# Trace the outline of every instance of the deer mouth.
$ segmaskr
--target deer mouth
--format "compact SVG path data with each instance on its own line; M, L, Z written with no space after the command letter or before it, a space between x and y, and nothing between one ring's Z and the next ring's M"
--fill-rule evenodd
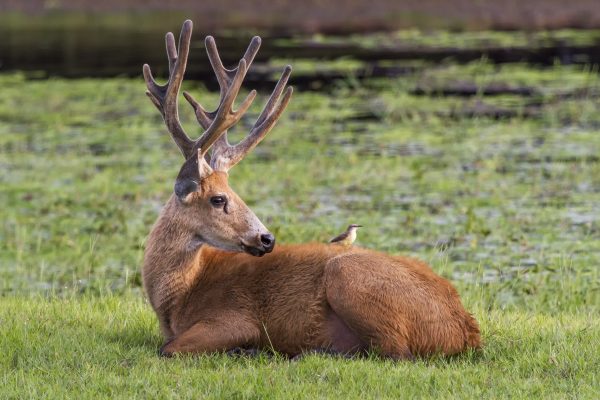
M241 243L241 246L244 252L256 257L261 257L265 255L266 253L265 249L260 248L246 245L247 244Z

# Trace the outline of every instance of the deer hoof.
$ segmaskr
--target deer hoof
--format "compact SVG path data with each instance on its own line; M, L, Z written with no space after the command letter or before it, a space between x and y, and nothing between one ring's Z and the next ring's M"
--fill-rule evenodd
M233 357L255 357L259 356L261 352L259 349L255 348L248 348L236 347L227 351L226 352L227 355Z
M169 339L162 345L158 351L158 355L161 357L169 358L173 356L174 353L171 351L167 350L167 348L171 343L173 340L174 339Z

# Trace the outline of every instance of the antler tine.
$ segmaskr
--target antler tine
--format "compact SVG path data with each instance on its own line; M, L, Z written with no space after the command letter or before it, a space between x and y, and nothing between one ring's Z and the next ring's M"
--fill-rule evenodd
M170 77L173 72L174 67L178 57L177 48L176 48L174 35L170 32L167 32L165 39L166 43L167 55L169 62L169 73ZM183 35L179 36L182 37Z
M235 70L236 72L230 84L225 93L222 97L218 108L213 112L206 112L199 103L195 101L189 93L184 94L186 98L195 109L197 118L200 124L204 127L206 123L210 123L203 135L194 142L194 148L200 148L209 149L219 138L225 134L227 130L237 122L250 106L256 95L256 91L251 92L242 103L237 111L232 111L233 103L240 89L247 70L245 61L243 58Z
M195 110L196 116L198 121L203 128L207 129L215 118L218 111L231 84L231 82L238 72L239 67L231 70L226 69L223 65L219 55L215 40L212 36L207 36L205 40L206 50L212 67L220 87L220 103L218 109L210 113L202 107L189 93L184 92L185 97ZM259 37L255 36L248 47L242 59L246 64L246 68L248 69L259 49L261 41ZM254 100L255 91L252 91L243 103L244 106L251 95ZM241 105L240 110L243 108Z
M185 98L188 102L193 108L198 122L202 127L203 129L207 129L212 122L212 118L208 114L212 114L204 109L193 97L193 96L186 91L184 91L183 94Z
M180 36L178 50L175 46L175 40L173 34L169 32L166 36L166 47L169 64L169 77L168 82L164 85L158 85L152 75L151 70L148 64L144 64L143 69L144 78L148 89L146 93L152 102L161 113L169 132L186 159L191 155L194 149L194 143L185 132L179 120L178 109L178 95L185 72L188 56L193 25L191 20L186 20L183 25Z
M278 109L276 107L278 101L289 79L292 69L291 65L287 65L284 70L273 92L255 124L255 127L262 125L269 116L273 115L277 115L277 119L287 105L293 89L289 86L283 100Z
M256 90L250 92L237 111L232 111L233 103L238 93L249 66L259 49L261 41L259 37L254 37L236 68L229 70L224 67L221 60L213 37L208 35L205 41L207 53L220 87L220 100L218 108L212 112L207 111L188 93L184 91L184 96L194 109L198 122L206 131L194 144L195 148L207 149L220 139L226 141L226 131L238 121L250 106L256 95Z
M236 164L243 159L246 154L262 141L278 120L290 101L293 91L293 87L287 87L282 99L281 97L290 75L292 68L288 65L284 70L271 95L268 101L249 134L237 144L232 146L227 143L225 135L223 137L224 140L220 140L213 149L213 155L211 159L211 165L214 169L227 171Z
M220 87L220 94L223 96L236 73L237 69L228 70L223 66L214 38L211 36L207 36L205 40L207 54L212 67L217 77ZM256 36L252 38L252 39L242 59L246 62L246 66L249 68L262 43L260 37Z

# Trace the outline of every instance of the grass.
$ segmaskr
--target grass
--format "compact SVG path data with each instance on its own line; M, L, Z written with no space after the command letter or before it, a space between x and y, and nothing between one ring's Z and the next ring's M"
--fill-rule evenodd
M557 29L559 30L519 31L510 30L502 31L477 30L453 31L441 29L403 29L391 33L387 32L364 33L345 36L330 36L314 35L311 40L321 43L353 43L364 47L395 46L410 48L423 47L431 49L444 48L466 49L471 48L536 48L561 44L568 44L574 46L591 46L596 43L600 35L599 30Z
M280 357L261 356L257 359L233 358L222 355L160 359L155 355L161 339L156 331L154 316L138 295L107 295L98 297L69 297L62 299L20 298L12 297L2 299L2 321L0 347L4 355L0 363L5 372L2 377L3 398L251 398L392 398L555 397L594 398L599 384L595 371L599 368L597 344L600 339L597 315L538 314L519 311L478 311L487 342L484 354L469 354L451 359L420 360L414 363L394 363L371 357L359 360L346 360L329 357L309 356L299 362L290 362Z
M497 67L484 60L466 65L439 64L396 79L356 81L350 75L326 92L298 92L274 132L231 172L231 184L281 242L326 241L351 222L365 224L357 239L361 246L421 257L456 285L466 305L480 321L486 346L481 354L394 364L373 357L351 361L313 355L294 364L280 358L234 359L219 355L161 360L155 354L161 341L156 321L142 294L139 270L145 238L169 194L181 161L157 114L144 95L141 79L29 81L19 74L0 75L0 263L0 398L56 397L194 397L237 398L492 397L595 398L600 390L597 373L600 368L600 239L600 115L597 96L600 83L596 68L556 66L540 70L521 64ZM412 95L409 91L424 82L442 86L465 80L482 85L493 82L534 86L535 96L476 96L469 98ZM457 112L481 103L517 111L514 117L497 120L475 114L467 117ZM218 99L199 85L187 82L186 88L209 107ZM260 110L260 100L240 126L247 129ZM184 124L189 132L198 133L190 112L184 112ZM526 107L537 109L535 114L520 114Z

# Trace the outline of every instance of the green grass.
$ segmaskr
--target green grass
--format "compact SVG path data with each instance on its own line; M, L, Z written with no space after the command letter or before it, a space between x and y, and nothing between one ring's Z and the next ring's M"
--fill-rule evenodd
M74 297L47 299L10 297L1 300L0 349L3 355L0 365L4 372L1 378L3 398L279 398L470 398L489 397L592 398L597 394L599 362L597 344L600 340L597 315L542 314L520 311L484 310L476 308L488 344L482 354L467 354L451 359L420 360L413 363L395 363L374 358L347 360L328 357L310 356L298 362L291 362L279 357L262 356L257 359L233 358L222 355L161 359L155 354L161 340L156 330L154 316L138 295L117 296L108 295L97 297Z
M396 364L374 358L352 361L312 356L294 364L280 358L232 359L220 355L162 360L155 355L161 341L156 321L142 294L139 269L146 235L170 193L181 160L152 105L144 97L142 79L28 81L18 74L0 75L0 317L0 398L56 397L90 398L101 397L328 397L332 398L399 397L492 397L595 398L600 390L597 373L600 368L600 117L597 68L556 66L540 70L524 65L492 66L484 60L465 65L440 64L400 78L357 82L350 75L326 93L297 92L282 121L261 145L231 172L231 184L281 242L326 241L351 222L364 224L358 238L360 245L393 253L420 256L456 285L466 305L480 321L486 346L481 354ZM483 85L494 82L535 87L537 95L460 98L410 95L410 90L424 82L439 87L463 80ZM518 111L514 118L461 117L459 112L481 103ZM200 84L185 84L210 109L217 100L215 93L207 93ZM199 134L190 112L184 112L184 124L190 133ZM533 106L537 110L534 116L519 113ZM250 117L260 112L261 101L256 102ZM251 126L253 118L241 121L242 129Z
M470 31L466 30L461 32L438 29L404 29L393 32L362 33L346 36L325 36L317 34L310 39L314 42L323 43L335 43L344 44L351 43L365 47L396 46L403 48L414 48L423 47L431 49L442 48L467 49L472 48L536 48L566 44L573 46L594 46L600 36L600 30L586 30L568 29L532 31L502 31L476 30ZM286 41L290 42L301 41L306 39L281 39L282 42Z

